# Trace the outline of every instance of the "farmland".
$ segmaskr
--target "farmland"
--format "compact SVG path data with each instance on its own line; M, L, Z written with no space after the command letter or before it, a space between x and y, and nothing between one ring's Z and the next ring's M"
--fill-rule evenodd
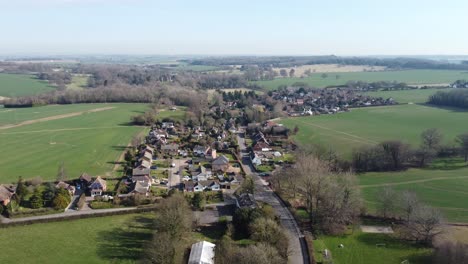
M349 157L353 149L367 145L373 145L385 140L399 139L416 147L420 142L420 133L426 129L436 127L444 134L444 143L454 143L455 136L461 133L468 131L468 123L464 121L468 119L468 112L462 110L438 108L423 105L411 104L405 105L353 109L348 113L342 113L334 115L325 115L310 117L289 118L281 120L281 123L291 128L297 125L299 128L299 133L293 138L298 142L304 144L310 143L321 144L328 146L336 150L339 154Z
M466 202L468 199L468 192L466 192L468 185L468 167L461 162L459 167L448 166L444 169L436 169L432 168L424 169L411 169L401 172L373 173L367 173L359 176L359 182L368 209L371 213L375 212L377 204L375 201L378 195L384 186L392 186L396 191L407 190L414 191L422 201L440 209L448 220L452 222L468 222L468 205ZM453 161L448 162L453 163Z
M27 178L39 176L47 180L55 179L59 164L64 162L67 174L71 177L76 177L84 171L94 175L112 175L114 164L133 136L143 130L143 128L129 125L130 117L146 110L146 106L142 104L85 104L81 105L73 105L51 106L22 109L0 109L0 141L2 148L0 155L0 182L13 182L20 176ZM57 113L61 119L49 120L43 118L57 117ZM19 124L19 126L9 128L11 124ZM21 122L30 122L24 126Z
M330 73L347 72L353 72L376 71L382 71L387 68L380 66L356 65L350 65L328 64L316 64L314 65L303 65L295 67L283 68L273 68L279 74L281 69L285 69L288 73L291 69L295 69L295 76L300 76L304 75L307 70L309 70L313 73L327 73L332 72Z
M388 91L384 91L366 92L365 94L373 97L392 98L397 102L402 104L407 103L423 103L427 102L429 97L439 91L448 91L453 90L449 88L445 89L440 89L432 88L430 89L414 89L406 90Z
M327 73L327 77L323 79L321 73L314 74L310 77L301 78L297 77L293 78L279 78L269 81L258 81L253 83L270 90L276 89L281 85L292 85L298 82L305 83L311 86L319 88L336 85L341 85L345 84L349 81L365 81L369 82L384 81L393 81L404 82L408 84L445 84L453 82L460 79L468 79L468 72L445 70L405 70L403 71L389 71L367 72L341 72Z
M39 224L0 229L2 253L0 257L0 263L84 263L135 263L140 259L145 243L151 239L151 233L152 217L147 214L134 214L128 215L86 219L60 222Z
M427 263L431 254L431 250L426 248L419 248L385 234L367 234L356 231L351 234L340 236L324 236L314 241L314 247L317 252L322 251L326 249L330 250L333 259L333 263L340 264L380 263L385 264L400 263L405 260L409 260L412 263ZM376 247L376 244L385 244L385 247ZM344 248L339 248L340 243L344 245ZM322 260L320 255L318 261Z
M8 74L0 73L0 96L5 97L25 96L30 95L34 95L46 92L53 91L55 88L49 85L47 82L38 80L33 75L15 74Z

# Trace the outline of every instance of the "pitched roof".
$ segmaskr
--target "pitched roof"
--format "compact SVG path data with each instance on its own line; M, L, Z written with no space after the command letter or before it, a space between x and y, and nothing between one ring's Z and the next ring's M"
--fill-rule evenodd
M161 146L161 150L171 150L173 151L178 150L179 146L178 144L167 144L169 145L165 145Z
M81 177L80 175L80 180L84 180L88 182L90 182L92 179L92 177L86 173L82 173Z
M213 264L214 262L215 250L215 244L206 241L202 241L192 245L190 254L188 262L188 264Z
M148 175L150 174L150 170L151 169L147 168L142 169L136 168L132 170L132 176L141 176Z
M8 200L9 199L13 196L14 192L13 188L8 187L4 185L0 185L0 201Z
M95 181L91 184L90 188L93 189L101 189L105 190L106 188L106 181L104 180L99 176L98 176Z
M225 156L223 155L219 157L214 160L213 160L212 164L215 165L224 165L229 164L229 159Z
M132 192L138 192L136 193L146 194L149 188L149 184L147 183L137 181L134 185Z

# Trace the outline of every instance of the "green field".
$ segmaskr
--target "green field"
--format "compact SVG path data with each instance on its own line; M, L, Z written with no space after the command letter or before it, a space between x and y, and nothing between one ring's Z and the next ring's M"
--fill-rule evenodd
M70 90L81 90L87 87L88 79L89 77L86 75L82 75L76 74L72 76L72 81L71 83L67 85L67 89Z
M356 231L353 234L341 236L324 236L314 241L314 248L316 252L322 251L326 249L330 250L333 259L333 263L338 264L359 264L370 263L389 264L400 263L406 259L413 264L421 264L428 263L430 259L431 250L426 248L419 248L384 234L367 234ZM377 247L376 244L386 244L386 247ZM339 244L343 244L345 248L339 248Z
M356 72L334 73L328 73L328 78L322 78L320 73L314 73L311 77L301 78L297 77L293 78L279 78L269 81L258 81L252 82L269 90L277 89L281 85L291 85L297 82L304 82L311 86L319 88L330 86L346 84L349 81L365 81L369 82L384 81L393 81L404 82L408 84L445 84L453 82L460 79L468 79L468 72L455 71L449 70L407 70L403 71L393 71L371 72ZM340 78L336 78L337 74Z
M97 112L89 112L76 116L42 122L6 129L0 129L0 143L2 147L0 154L0 182L9 182L14 181L20 176L27 178L38 176L48 180L55 179L59 164L64 163L69 178L76 178L83 172L87 172L93 175L112 175L116 161L132 138L136 134L143 130L143 127L137 127L129 125L130 117L145 111L147 106L142 104L83 104L40 107L24 109L0 109L0 124L15 123L19 121L30 120L67 113L74 113L86 110L108 107L115 107L108 110Z
M440 209L449 222L468 222L468 191L468 167L462 161L458 161L457 166L453 166L453 159L447 162L446 169L411 169L401 172L375 173L367 173L359 176L359 184L361 185L363 196L366 202L367 207L370 212L374 213L378 204L375 201L384 186L392 186L396 191L409 190L414 191L422 201ZM440 161L435 164L440 165L444 161Z
M426 103L429 97L439 91L448 92L446 91L454 90L449 88L445 89L439 89L434 88L430 89L415 89L407 90L387 91L383 91L367 92L364 94L374 97L381 97L385 99L389 98L393 98L397 102L402 104L407 103Z
M73 263L136 263L140 258L146 242L151 239L152 218L149 214L129 215L85 219L70 221L38 224L0 229L0 246L2 250L0 257L0 263L48 263L52 264Z
M55 88L49 85L48 82L36 79L34 75L14 74L10 74L0 73L0 96L7 97L23 96L34 95L51 91L53 91Z
M336 150L341 155L349 157L353 150L361 146L370 145L374 145L385 140L399 140L417 146L420 142L420 135L423 130L430 128L438 128L444 134L444 142L449 144L454 143L454 138L461 133L468 132L468 112L461 110L440 108L414 104L407 104L407 105L375 107L353 109L347 113L341 113L333 115L325 115L308 117L286 118L279 122L292 129L296 124L299 128L299 133L292 138L300 144L314 143L321 144Z

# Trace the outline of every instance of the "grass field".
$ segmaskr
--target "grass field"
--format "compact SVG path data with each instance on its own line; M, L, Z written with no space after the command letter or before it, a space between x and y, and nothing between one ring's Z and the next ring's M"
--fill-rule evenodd
M143 130L143 128L129 125L130 117L145 111L146 106L142 104L85 104L81 105L72 105L52 106L22 109L0 109L0 124L9 124L27 120L36 120L40 118L48 117L70 113L79 113L84 111L106 107L114 107L105 111L93 112L85 112L79 115L71 116L60 119L46 121L5 129L0 125L0 143L2 147L0 154L0 182L9 182L14 181L20 176L27 178L38 176L48 180L55 179L59 164L63 161L70 179L76 177L83 172L87 172L93 175L112 175L114 164L133 136Z
M423 103L427 102L429 97L439 91L445 91L443 92L454 90L449 88L445 89L440 89L432 88L430 89L416 89L406 90L390 91L386 91L366 92L365 94L373 97L392 98L397 102L402 104L407 103Z
M0 257L0 263L22 263L26 264L33 263L104 263L136 263L140 258L146 242L151 239L152 217L148 214L134 214L129 215L94 218L61 222L39 224L0 229L0 246L2 250Z
M420 133L426 129L436 127L444 134L444 143L454 143L454 138L461 133L468 132L468 112L463 110L439 108L415 104L407 104L407 105L376 107L353 109L347 113L341 113L334 115L325 115L308 117L286 118L279 122L292 129L296 124L299 128L299 133L293 137L298 143L305 144L309 143L322 144L335 150L343 156L349 157L353 150L361 146L370 145L374 145L381 141L397 139L416 146L420 143Z
M410 84L445 84L453 82L460 79L468 79L468 72L445 70L406 70L404 71L393 71L371 72L346 72L328 73L328 78L322 78L320 73L313 74L311 77L303 78L279 78L269 81L258 81L254 83L269 90L277 89L281 85L291 85L297 82L304 82L311 86L321 88L328 86L339 85L345 84L349 81L365 81L369 82L382 81L395 81L404 82ZM336 78L337 74L340 78Z
M468 199L468 168L463 161L455 161L459 163L454 164L454 160L450 160L443 166L444 161L437 161L434 168L422 169L411 169L401 172L375 173L368 173L359 175L359 182L368 210L372 213L376 211L377 204L376 199L384 186L392 186L396 191L409 190L414 191L422 201L441 210L449 222L468 222L468 205L466 202Z
M53 91L55 88L51 86L45 81L41 81L37 79L32 75L14 74L10 74L0 73L0 96L7 97L34 95L46 92Z
M72 81L71 83L67 85L67 89L72 90L81 90L87 87L88 78L90 78L86 75L74 74L72 77Z
M367 234L357 231L351 235L337 236L324 236L314 241L314 249L318 252L326 249L330 250L333 259L333 263L340 264L353 264L370 263L389 264L400 263L406 259L413 264L421 264L428 263L430 259L431 250L426 248L419 248L403 242L384 234ZM386 247L377 247L376 244L382 244L386 244ZM339 248L340 243L344 245L344 248Z

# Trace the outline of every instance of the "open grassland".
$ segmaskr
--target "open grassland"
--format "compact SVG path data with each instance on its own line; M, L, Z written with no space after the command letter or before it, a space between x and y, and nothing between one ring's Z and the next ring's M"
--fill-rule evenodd
M74 74L72 77L72 81L71 83L67 85L67 89L70 90L81 90L88 86L87 85L87 84L89 76L88 75L78 74Z
M351 264L372 263L387 264L402 263L402 261L407 260L411 263L416 264L422 264L430 262L431 249L417 247L394 238L388 235L382 234L367 234L356 231L350 235L336 236L324 236L314 241L314 248L316 252L322 251L326 249L330 250L332 255L333 263L340 264ZM385 244L385 247L377 247L376 244ZM344 245L344 248L339 248L340 243ZM318 256L318 261L321 261L321 256Z
M416 89L406 90L388 91L384 91L366 92L365 94L373 97L392 98L397 102L402 104L407 103L426 103L429 97L439 91L443 91L446 92L454 89L449 88L442 89L430 88L432 89Z
M311 86L321 88L329 86L342 85L346 84L349 81L364 81L368 82L385 81L393 81L404 82L408 84L444 84L451 83L457 80L464 79L468 79L468 72L464 71L440 70L406 70L402 71L390 71L368 72L341 72L327 73L328 77L323 78L321 73L314 74L310 77L301 78L297 77L293 78L279 78L268 81L258 81L253 83L270 90L276 89L281 85L292 85L295 83L300 82L305 83Z
M295 76L300 76L304 75L305 71L309 70L313 73L330 73L349 72L353 72L376 71L382 71L386 69L386 67L380 66L358 65L350 65L328 64L316 64L312 65L303 65L295 67L277 68L273 68L279 74L280 70L283 69L289 73L290 70L293 69L295 70Z
M39 224L0 229L0 246L2 250L0 257L0 263L22 263L26 264L41 263L124 263L136 263L141 257L146 243L151 239L152 217L148 214L133 214L129 215L84 219L71 221Z
M51 91L53 91L55 88L49 85L47 82L36 79L36 77L32 75L16 74L10 74L0 73L0 96L5 97L25 96L30 95L34 95Z
M411 169L402 172L368 173L359 175L359 183L369 212L375 213L378 205L376 201L379 194L384 186L390 186L398 191L409 190L415 192L422 201L441 210L448 221L453 222L468 222L468 185L468 168L465 164L458 166L453 166L453 161L449 161L447 166L443 169L427 168L429 169Z
M82 105L72 105L52 106L22 109L1 109L1 111L13 110L5 113L0 112L1 121L7 128L0 130L0 144L2 148L0 155L0 182L13 182L20 176L27 178L38 176L48 180L55 179L59 164L64 163L69 178L75 178L84 171L94 175L112 176L115 163L134 135L140 132L145 128L133 126L129 124L131 116L144 112L147 106L142 104L84 104ZM5 116L17 114L21 117L21 121L29 122L42 118L39 122L8 128L8 123L16 123L20 120ZM56 114L63 115L60 119L50 120L44 120L45 117L54 118Z
M430 128L438 128L444 134L444 143L454 143L454 139L457 135L468 131L468 112L456 109L447 109L414 104L407 104L407 105L375 107L353 109L347 113L341 113L333 115L326 115L306 117L289 118L283 119L279 122L290 128L299 127L299 132L292 138L300 144L322 144L335 150L341 155L345 157L349 157L353 150L359 147L367 145L374 145L385 140L392 140L396 139L412 145L417 146L420 142L420 135L423 130Z

